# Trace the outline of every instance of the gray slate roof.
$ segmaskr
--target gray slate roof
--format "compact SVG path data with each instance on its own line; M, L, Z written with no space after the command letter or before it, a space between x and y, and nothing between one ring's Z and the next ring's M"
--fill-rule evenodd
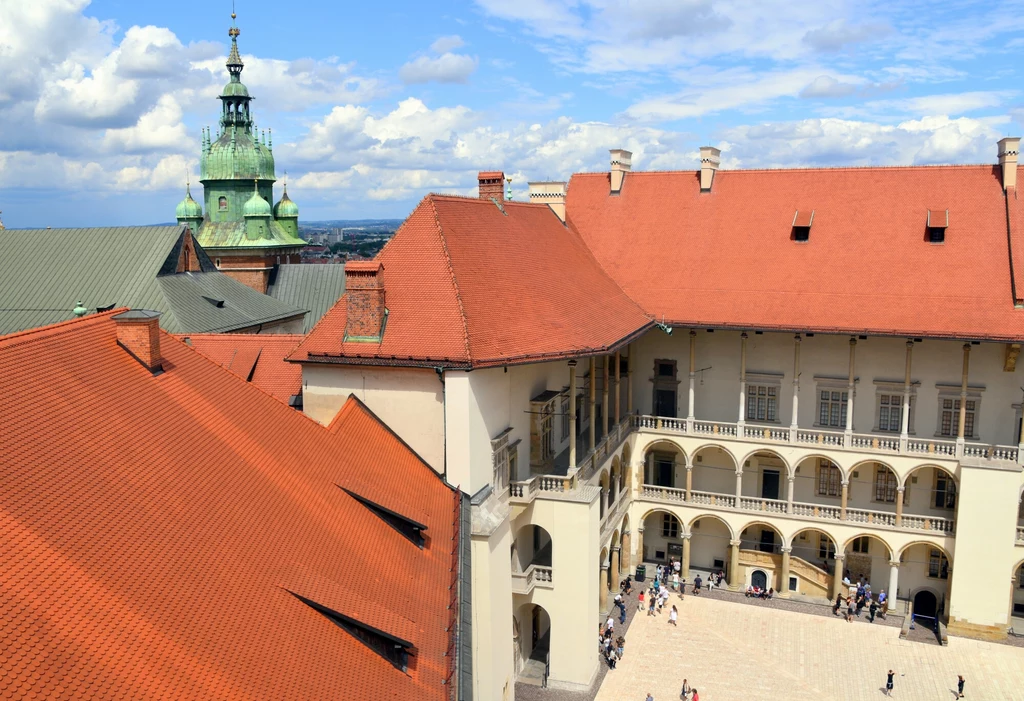
M308 333L317 322L341 297L345 291L344 264L283 264L277 266L275 274L268 288L267 294L287 304L310 310L305 319L303 334Z
M0 230L0 335L74 318L72 310L79 299L90 312L109 306L150 309L162 312L161 327L172 333L225 332L295 317L306 310L271 298L219 273L205 251L196 246L202 272L174 273L184 239L185 227L176 226L114 227L84 229Z

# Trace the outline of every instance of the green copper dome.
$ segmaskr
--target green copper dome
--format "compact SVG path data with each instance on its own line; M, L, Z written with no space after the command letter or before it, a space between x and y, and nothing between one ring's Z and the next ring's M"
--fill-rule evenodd
M201 180L205 182L212 180L243 180L250 181L254 179L275 181L274 157L269 147L258 142L245 126L229 126L217 140L211 143L201 156Z
M196 218L200 219L203 217L202 206L192 198L189 185L187 186L186 197L177 205L175 215L177 219L191 219Z
M286 185L281 199L274 207L273 213L275 218L297 218L299 215L299 210L297 205L288 197Z
M224 88L222 92L222 97L249 97L248 91L245 85L240 82L233 82L228 83Z
M258 191L254 191L252 197L243 204L243 217L268 217L272 215L271 205L263 198L259 195Z

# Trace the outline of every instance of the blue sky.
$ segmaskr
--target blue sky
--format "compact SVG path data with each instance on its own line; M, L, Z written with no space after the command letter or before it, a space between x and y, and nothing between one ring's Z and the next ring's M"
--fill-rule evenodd
M279 180L287 169L290 193L305 219L405 216L429 190L473 194L477 170L505 169L519 198L530 180L562 179L579 170L606 170L610 148L633 149L635 169L695 169L699 145L722 147L724 168L994 162L997 139L1020 134L1024 103L1018 68L1024 44L1024 2L802 2L683 0L479 0L473 2L297 3L239 0L239 40L258 125L272 128ZM0 3L0 208L7 226L91 226L169 221L188 172L197 178L199 129L217 122L231 3L190 0L168 3L115 0L35 0Z

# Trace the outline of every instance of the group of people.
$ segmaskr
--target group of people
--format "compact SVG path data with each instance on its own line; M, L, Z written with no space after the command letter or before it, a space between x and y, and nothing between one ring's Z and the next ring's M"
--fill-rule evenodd
M691 687L688 683L688 679L683 679L682 688L679 697L681 701L700 701L698 689ZM655 701L653 696L649 691L646 696L646 701Z
M623 657L624 652L625 638L621 635L614 637L614 620L610 615L604 627L600 632L599 641L601 654L603 655L610 669L615 669L618 661Z
M757 586L748 585L744 595L748 598L754 598L764 600L771 600L775 593L774 588L762 589L761 587Z
M873 623L876 615L884 620L888 597L884 589L880 591L877 597L873 596L870 585L861 574L854 594L850 595L848 590L845 596L842 591L837 596L833 608L833 615L838 615L842 612L846 621L851 623L854 617L861 617L863 609L868 608L868 621ZM843 581L852 590L852 584L847 576Z

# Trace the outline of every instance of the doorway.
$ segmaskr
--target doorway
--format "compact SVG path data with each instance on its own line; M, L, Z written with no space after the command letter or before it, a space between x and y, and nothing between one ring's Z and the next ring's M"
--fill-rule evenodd
M937 606L937 600L935 594L928 590L920 590L913 598L914 607L913 611L915 615L927 617L935 617Z
M775 549L775 531L768 529L762 529L760 538L759 549L762 552L769 553L773 553Z
M756 570L752 573L751 580L751 584L753 587L761 589L762 591L767 589L767 576L765 572L761 570Z
M675 463L674 456L669 454L655 454L653 460L654 484L660 486L674 488L674 481Z
M780 473L778 470L772 470L764 469L762 472L762 482L761 497L766 499L779 500Z
M654 412L656 416L665 417L676 417L676 390L657 389L655 392Z

